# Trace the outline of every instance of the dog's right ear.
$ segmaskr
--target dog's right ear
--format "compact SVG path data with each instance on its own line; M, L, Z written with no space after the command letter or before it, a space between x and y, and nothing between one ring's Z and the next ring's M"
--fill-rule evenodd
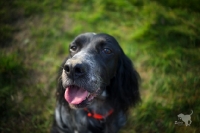
M116 75L111 81L110 91L108 88L109 95L114 99L111 99L112 103L114 103L116 107L126 110L131 106L133 106L138 102L140 101L139 84L140 77L136 70L134 68L131 61L122 51L122 55L121 53L119 61L118 63L118 67Z

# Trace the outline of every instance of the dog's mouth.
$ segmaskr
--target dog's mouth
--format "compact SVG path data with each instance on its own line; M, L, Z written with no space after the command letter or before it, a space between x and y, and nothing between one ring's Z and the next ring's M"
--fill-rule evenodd
M80 108L82 108L86 106L92 102L92 100L96 97L98 92L101 89L97 89L96 92L92 93L89 92L85 89L75 85L71 85L67 87L66 88L64 96L67 102L75 107Z

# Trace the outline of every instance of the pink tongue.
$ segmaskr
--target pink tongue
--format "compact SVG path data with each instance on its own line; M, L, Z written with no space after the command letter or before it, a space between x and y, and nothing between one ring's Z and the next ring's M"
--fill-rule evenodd
M78 104L82 102L87 97L88 93L87 91L82 88L80 88L75 86L71 87L72 86L68 87L67 86L64 96L67 101L72 104Z

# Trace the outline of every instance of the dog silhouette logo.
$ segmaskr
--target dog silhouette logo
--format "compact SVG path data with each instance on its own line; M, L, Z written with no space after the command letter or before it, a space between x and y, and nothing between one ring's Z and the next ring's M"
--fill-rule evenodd
M191 110L191 114L185 115L181 113L182 114L177 115L178 117L178 119L182 120L185 124L186 126L190 126L192 122L191 117L192 113L193 115L193 110ZM175 121L175 124L179 124L179 125L184 123Z

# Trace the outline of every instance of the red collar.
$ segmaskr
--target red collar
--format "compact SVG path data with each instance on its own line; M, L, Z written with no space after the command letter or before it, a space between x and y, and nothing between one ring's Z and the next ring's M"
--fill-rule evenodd
M104 119L112 114L114 111L113 109L109 110L107 114L103 115L93 112L90 111L86 108L83 109L87 112L87 116L90 117L94 118L95 119L100 120Z

